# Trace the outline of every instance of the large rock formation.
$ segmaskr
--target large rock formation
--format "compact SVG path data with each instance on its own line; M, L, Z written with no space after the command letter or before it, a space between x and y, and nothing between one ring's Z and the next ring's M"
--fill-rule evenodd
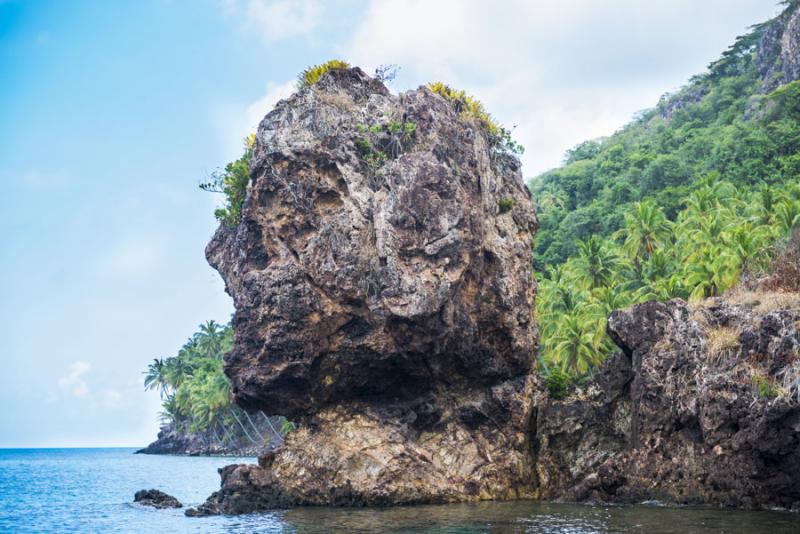
M741 507L800 507L800 295L759 291L716 300L694 308L679 300L664 303L650 302L611 315L608 331L622 349L607 364L596 381L562 401L544 401L538 406L535 448L542 498L634 502L654 499L672 503L713 504Z
M531 371L537 336L534 314L535 283L531 267L531 244L537 222L515 157L506 153L482 123L459 112L459 106L424 87L395 97L379 82L356 68L328 72L316 85L302 89L270 112L258 127L242 221L236 228L220 227L206 251L210 263L220 272L235 303L235 344L224 365L237 403L246 408L284 415L302 423L276 454L263 457L259 466L233 466L222 471L223 487L200 511L233 513L294 504L390 504L527 497L536 495L528 428L534 377Z

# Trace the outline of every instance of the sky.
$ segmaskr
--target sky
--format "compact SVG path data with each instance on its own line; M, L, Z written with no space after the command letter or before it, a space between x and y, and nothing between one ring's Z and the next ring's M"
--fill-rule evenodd
M220 278L204 261L204 248L216 226L212 211L221 199L197 189L198 183L241 153L243 140L278 99L292 93L297 73L307 66L340 57L371 72L382 63L401 67L390 88L398 92L438 79L480 98L502 125L515 126L514 135L525 147L522 170L527 178L558 165L567 149L584 140L609 134L702 70L751 25L775 15L780 7L773 0L491 0L339 0L141 0L134 2L31 0L0 0L0 407L0 447L145 446L158 430L159 396L142 388L142 372L153 358L174 355L199 324L210 319L226 322L233 310Z

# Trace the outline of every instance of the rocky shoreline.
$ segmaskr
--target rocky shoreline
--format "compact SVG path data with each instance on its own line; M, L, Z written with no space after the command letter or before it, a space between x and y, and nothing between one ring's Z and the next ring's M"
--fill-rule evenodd
M749 509L800 509L800 321L800 294L764 291L743 291L724 299L718 298L692 307L679 299L665 303L649 302L612 314L607 329L621 350L606 363L597 379L561 401L545 399L537 406L536 458L543 498L572 501L632 503L653 500L676 504L711 505Z
M256 457L273 450L280 445L281 440L274 436L270 427L264 422L258 421L256 425L256 431L269 439L263 444L254 444L247 441L245 437L229 431L232 439L220 440L219 436L210 431L202 432L192 432L185 428L179 428L172 422L161 427L156 440L143 449L137 450L135 454L207 456Z
M692 306L679 300L664 303L648 302L614 314L609 322L609 331L621 348L604 366L594 380L560 400L551 399L544 387L537 390L529 423L532 465L531 494L522 497L564 502L635 504L652 501L675 505L714 506L744 509L782 509L800 512L800 402L800 294L759 290L739 293ZM333 491L325 502L298 502L274 472L275 452L260 456L258 465L232 465L220 470L222 486L207 502L186 515L232 514L307 504L347 505L399 503L368 501L348 491ZM721 345L717 337L733 324L737 329L732 340ZM775 385L775 390L764 389L762 379ZM445 498L425 502L448 502Z

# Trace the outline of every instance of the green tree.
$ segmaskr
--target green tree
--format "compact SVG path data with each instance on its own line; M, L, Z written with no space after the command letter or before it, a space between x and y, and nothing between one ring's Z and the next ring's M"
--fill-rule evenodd
M646 259L661 245L669 241L671 234L671 226L664 214L662 209L649 200L634 204L632 211L624 215L624 229L616 235L623 238L623 249L632 260L637 264Z
M607 246L599 236L591 236L590 238L577 242L578 254L578 264L581 276L588 284L589 288L592 289L610 285L615 275L619 260L617 256L611 248Z

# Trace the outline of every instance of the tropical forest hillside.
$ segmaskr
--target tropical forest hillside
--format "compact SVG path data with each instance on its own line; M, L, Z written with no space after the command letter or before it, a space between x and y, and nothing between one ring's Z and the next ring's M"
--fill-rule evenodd
M542 331L542 349L539 357L556 390L566 380L591 372L613 348L604 330L608 312L648 299L699 298L718 295L738 283L742 277L754 278L767 271L800 219L800 60L797 51L800 1L791 1L780 16L751 28L701 74L692 78L683 88L662 98L655 108L640 113L631 123L607 138L584 142L567 152L563 166L533 178L529 184L541 219L533 257L541 285L538 308Z

